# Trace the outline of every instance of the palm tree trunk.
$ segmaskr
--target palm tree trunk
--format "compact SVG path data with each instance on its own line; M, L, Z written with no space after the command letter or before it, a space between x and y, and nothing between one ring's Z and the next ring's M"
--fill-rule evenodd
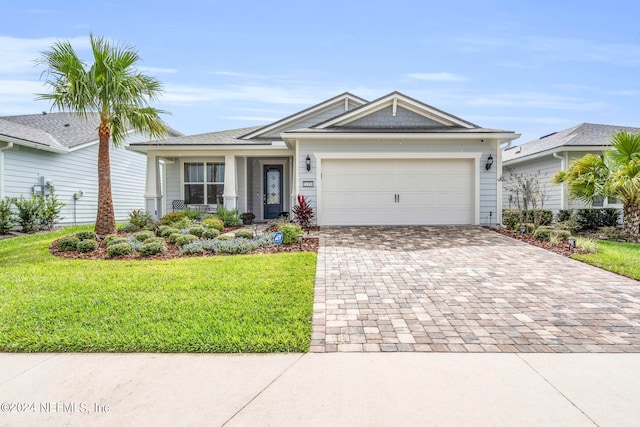
M628 234L631 237L637 242L640 241L640 205L636 204L628 204L624 206L623 211L624 217L623 228Z
M110 126L102 120L98 130L99 138L98 167L98 205L95 232L98 236L104 236L116 233L116 229L115 216L112 197L109 147L110 149Z

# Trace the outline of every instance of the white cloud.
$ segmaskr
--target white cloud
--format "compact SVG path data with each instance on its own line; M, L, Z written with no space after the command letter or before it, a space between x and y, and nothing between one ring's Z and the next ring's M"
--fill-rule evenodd
M405 76L414 79L427 81L448 82L454 82L467 81L468 79L463 76L447 72L438 72L434 73L411 73L405 74Z
M140 66L136 68L139 69L137 70L144 73L155 74L175 74L179 71L177 69L173 68L150 67L146 66Z
M35 66L35 61L41 56L41 52L45 51L51 47L54 43L63 39L52 37L30 39L0 36L0 58L3 58L0 62L0 73L14 73L39 72ZM77 38L66 39L78 50L90 48L88 37L79 37Z

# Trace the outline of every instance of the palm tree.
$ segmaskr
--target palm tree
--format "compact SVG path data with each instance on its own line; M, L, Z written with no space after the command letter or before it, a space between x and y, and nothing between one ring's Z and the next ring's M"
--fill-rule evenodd
M37 63L47 67L44 73L48 76L45 83L51 89L50 93L38 94L38 99L52 101L52 109L74 113L85 120L97 113L100 121L97 129L99 140L98 163L98 203L95 233L101 236L116 233L115 216L112 197L109 148L111 140L115 148L121 146L130 129L148 134L152 139L162 138L168 128L159 116L163 111L150 107L149 102L156 99L162 92L162 84L154 78L139 73L134 66L140 59L136 49L127 45L113 45L103 38L90 35L90 41L94 62L90 65L80 60L69 41L58 41L52 46L50 51L43 52Z
M567 170L556 173L553 179L555 183L567 183L569 192L575 199L590 204L598 197L614 197L624 205L623 212L623 229L636 240L640 240L640 134L633 134L623 131L613 136L611 147L602 157L591 154L585 156L572 162Z

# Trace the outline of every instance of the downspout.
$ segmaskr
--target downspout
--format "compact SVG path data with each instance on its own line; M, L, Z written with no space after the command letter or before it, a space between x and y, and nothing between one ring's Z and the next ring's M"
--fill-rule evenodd
M565 194L565 185L566 184L562 183L560 184L561 188L560 207L561 211L566 209L565 204L566 195ZM565 157L557 152L553 152L555 153L552 153L554 158L562 160L561 161L561 165L560 169L561 171L566 169L565 161Z
M7 142L7 146L0 148L0 200L3 200L5 196L4 185L4 151L12 149L14 145L13 142Z

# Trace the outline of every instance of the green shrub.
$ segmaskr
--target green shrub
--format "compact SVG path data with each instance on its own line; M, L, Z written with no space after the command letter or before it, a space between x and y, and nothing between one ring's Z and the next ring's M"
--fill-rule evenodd
M168 213L161 218L160 223L162 225L170 225L186 217L185 213L181 211L176 211L178 212L174 212Z
M167 227L160 232L160 237L168 238L170 236L177 233L180 234L180 231L176 228L171 227Z
M227 209L220 205L216 214L218 218L223 221L225 227L229 227L237 225L241 220L238 214L238 210L236 209L231 210Z
M202 216L201 210L197 208L186 207L182 212L184 213L186 217L192 220L197 221L201 220Z
M182 236L184 235L184 234L178 231L178 232L173 233L167 237L167 240L172 243L176 243L177 239Z
M556 228L560 230L565 230L571 233L576 233L574 232L580 231L581 227L579 223L578 223L573 216L569 219L561 222L556 223Z
M142 257L151 256L160 253L166 252L166 247L164 243L165 242L151 241L151 243L149 238L143 245L138 248L138 252Z
M291 224L287 224L280 227L280 230L283 234L283 244L289 244L298 242L298 235L304 234L304 232L300 226Z
M540 240L544 240L548 241L553 231L553 227L547 226L541 226L536 229L533 233L533 235L536 239Z
M96 240L92 240L86 239L88 240L82 240L77 243L77 250L82 253L86 253L91 252L97 249L98 247Z
M107 251L107 256L111 258L116 257L123 256L131 253L133 248L127 243L116 243L108 246Z
M128 222L136 226L140 229L149 226L153 223L153 219L150 213L142 210L132 210L129 214Z
M96 236L95 232L88 230L83 230L76 233L75 236L76 237L80 240L95 240Z
M149 239L154 237L155 236L153 232L149 231L142 231L135 234L135 238L139 241L144 242Z
M52 188L50 194L42 200L41 215L39 219L40 225L43 228L48 229L52 229L59 221L62 218L60 214L64 206L66 206L66 203L60 202L58 200L53 189Z
M39 229L39 223L43 207L43 197L39 197L33 194L30 198L25 198L21 195L19 199L13 199L13 203L17 209L17 221L23 232L27 233L35 231Z
M11 205L12 203L10 199L5 198L5 199L0 200L0 234L6 234L12 230L14 226L14 215L11 209Z
M66 236L68 237L64 237L59 240L58 245L59 250L64 251L74 251L78 249L78 244L80 243L80 239L74 236Z
M205 228L200 226L193 226L195 227L191 227L188 229L188 233L199 237L203 237L202 236L205 230Z
M226 235L222 235L216 238L218 240L232 240L233 238L232 236Z
M234 233L236 239L237 238L242 238L249 239L253 239L254 235L253 231L244 229L246 230L239 230Z
M120 237L116 235L111 235L106 238L105 237L104 244L107 248L113 245L127 243L129 239L122 237Z
M203 242L199 241L193 241L182 246L179 251L183 254L200 254L204 253L204 251Z
M166 241L164 238L158 237L153 237L144 241L144 244L156 243L160 243L161 244L166 245Z
M550 210L523 210L505 209L503 212L503 217L502 222L505 227L512 230L516 230L522 222L538 224L540 226L550 225L553 219L553 212Z
M189 234L185 234L176 238L175 243L179 247L192 242L195 241L199 240L197 236Z
M601 214L602 218L601 219L602 223L601 224L602 227L617 227L619 219L621 214L621 210L616 208L603 208Z
M216 229L212 229L206 228L203 232L201 237L205 239L213 239L219 236L220 232Z
M140 230L140 227L131 223L127 222L126 223L118 224L117 226L117 230L123 232L136 232Z
M174 223L173 222L173 227L179 229L186 229L190 228L193 224L193 222L188 218L184 218L180 220Z
M576 212L576 220L580 225L582 230L596 230L602 227L617 227L620 214L620 210L616 208L591 208L587 209L578 209Z
M203 219L202 225L206 227L220 231L224 231L224 222L220 219L216 217L211 217L204 220Z
M562 209L558 211L557 218L557 222L562 222L570 220L572 216L573 210L566 210Z

